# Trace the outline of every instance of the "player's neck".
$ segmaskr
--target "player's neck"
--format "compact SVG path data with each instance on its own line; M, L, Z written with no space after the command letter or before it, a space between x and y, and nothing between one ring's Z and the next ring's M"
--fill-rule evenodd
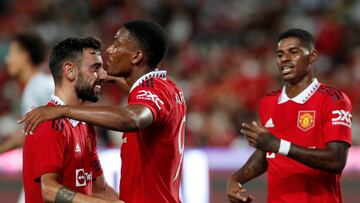
M129 77L126 78L127 84L131 85L129 86L131 87L139 78L148 73L154 70L155 69L150 68L146 66L143 67L135 69L132 72Z
M312 83L313 79L312 75L308 75L298 82L295 83L285 82L285 91L287 95L289 98L293 98L300 94L302 92Z
M19 74L19 79L22 83L27 84L40 70L41 69L33 65L31 65L30 64L22 70L20 76Z
M79 99L76 94L75 89L76 88L72 86L67 84L62 84L60 85L56 85L55 88L55 93L54 91L55 96L59 97L66 105L79 105L83 104L83 100Z

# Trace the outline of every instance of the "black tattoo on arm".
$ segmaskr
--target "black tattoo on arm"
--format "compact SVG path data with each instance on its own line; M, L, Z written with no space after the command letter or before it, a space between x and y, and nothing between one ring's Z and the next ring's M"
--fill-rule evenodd
M252 179L266 172L268 166L266 158L266 152L264 152L260 150L256 150L251 156L242 168L232 175L232 178L236 181L242 184L243 184Z
M349 145L344 142L331 142L327 144L325 149L314 149L301 147L293 144L292 145L288 154L288 158L289 157L302 163L310 167L317 169L323 170L334 173L341 173L346 163Z
M74 198L75 197L77 193L71 190L71 189L64 186L60 188L57 193L55 199L55 203L72 203Z

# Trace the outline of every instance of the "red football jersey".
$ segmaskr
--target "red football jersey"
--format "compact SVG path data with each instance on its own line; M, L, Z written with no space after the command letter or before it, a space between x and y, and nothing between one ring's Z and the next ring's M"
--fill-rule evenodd
M153 71L140 78L133 86L130 92L128 103L130 105L139 104L147 107L153 112L153 124L147 128L137 132L127 133L124 134L125 143L123 143L121 154L122 162L120 188L120 199L127 203L177 203L181 202L179 198L179 190L182 171L182 166L184 150L184 136L186 105L184 99L183 94L174 82L166 77L166 71Z
M47 173L56 173L61 176L60 183L68 187L77 192L89 195L92 195L92 180L102 174L102 170L99 161L97 152L96 135L93 127L81 122L69 119L61 119L59 120L47 121L40 124L35 131L33 135L26 136L23 152L23 173L25 197L27 203L36 203L43 202L41 191L40 177ZM47 104L52 107L57 104L62 103L60 99L53 95L52 101Z
M328 142L337 141L345 142L351 145L351 133L352 109L350 101L346 95L340 91L328 86L321 84L315 79L304 91L294 98L289 99L284 91L274 93L263 98L259 107L259 114L262 125L266 127L274 136L286 140L303 147L320 149L325 147ZM268 171L268 202L318 202L335 203L342 202L340 186L340 174L335 174L328 172L311 168L299 162L285 156L273 153L267 153Z

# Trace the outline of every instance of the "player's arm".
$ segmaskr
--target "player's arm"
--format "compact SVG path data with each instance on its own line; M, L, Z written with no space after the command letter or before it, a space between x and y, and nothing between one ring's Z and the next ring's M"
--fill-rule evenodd
M103 199L95 197L88 196L74 191L63 185L59 184L59 181L60 177L58 174L54 173L49 173L41 176L41 187L43 199L45 202L66 203L106 203L113 202L120 203L122 202L118 200L114 201L107 201Z
M153 115L150 109L144 105L129 105L124 108L113 106L72 106L68 105L51 107L45 106L39 107L26 114L18 123L24 123L24 128L25 132L33 132L37 125L42 122L46 120L50 120L65 117L71 118L77 120L83 121L91 124L109 129L119 131L132 131L142 129L147 127L151 125L153 121Z
M344 168L346 164L347 156L348 152L349 144L344 142L329 142L324 149L314 149L306 148L293 144L291 144L290 150L287 156L304 164L310 167L334 173L341 173Z
M0 154L7 152L12 150L23 146L25 139L25 137L21 130L19 130L17 131L4 140L0 142Z
M287 143L287 156L308 166L313 168L327 171L333 173L340 173L345 166L348 152L349 144L342 142L334 141L326 144L325 148L321 149L317 149L302 147L292 143L293 144ZM264 128L260 126L255 122L250 123L244 123L241 132L246 136L249 141L250 145L254 147L259 150L266 152L279 152L280 143L280 139L275 137Z
M242 185L250 180L255 178L264 173L267 169L266 152L264 152L260 150L256 150L247 161L243 167L241 168L230 177L228 181L228 187L227 192L228 200L231 202L249 202L253 200L255 198L248 194L247 194L245 189L244 189Z
M118 193L111 187L108 185L105 179L104 175L103 175L96 177L93 181L93 196L101 198L107 200L117 200L119 197Z

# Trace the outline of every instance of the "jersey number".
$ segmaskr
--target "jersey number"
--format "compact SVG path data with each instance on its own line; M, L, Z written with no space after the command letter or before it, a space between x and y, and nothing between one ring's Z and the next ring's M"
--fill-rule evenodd
M185 125L186 117L184 116L180 125L178 136L178 148L180 156L180 160L177 169L176 174L173 180L173 182L178 178L180 171L183 159L184 151L184 147L185 129Z

